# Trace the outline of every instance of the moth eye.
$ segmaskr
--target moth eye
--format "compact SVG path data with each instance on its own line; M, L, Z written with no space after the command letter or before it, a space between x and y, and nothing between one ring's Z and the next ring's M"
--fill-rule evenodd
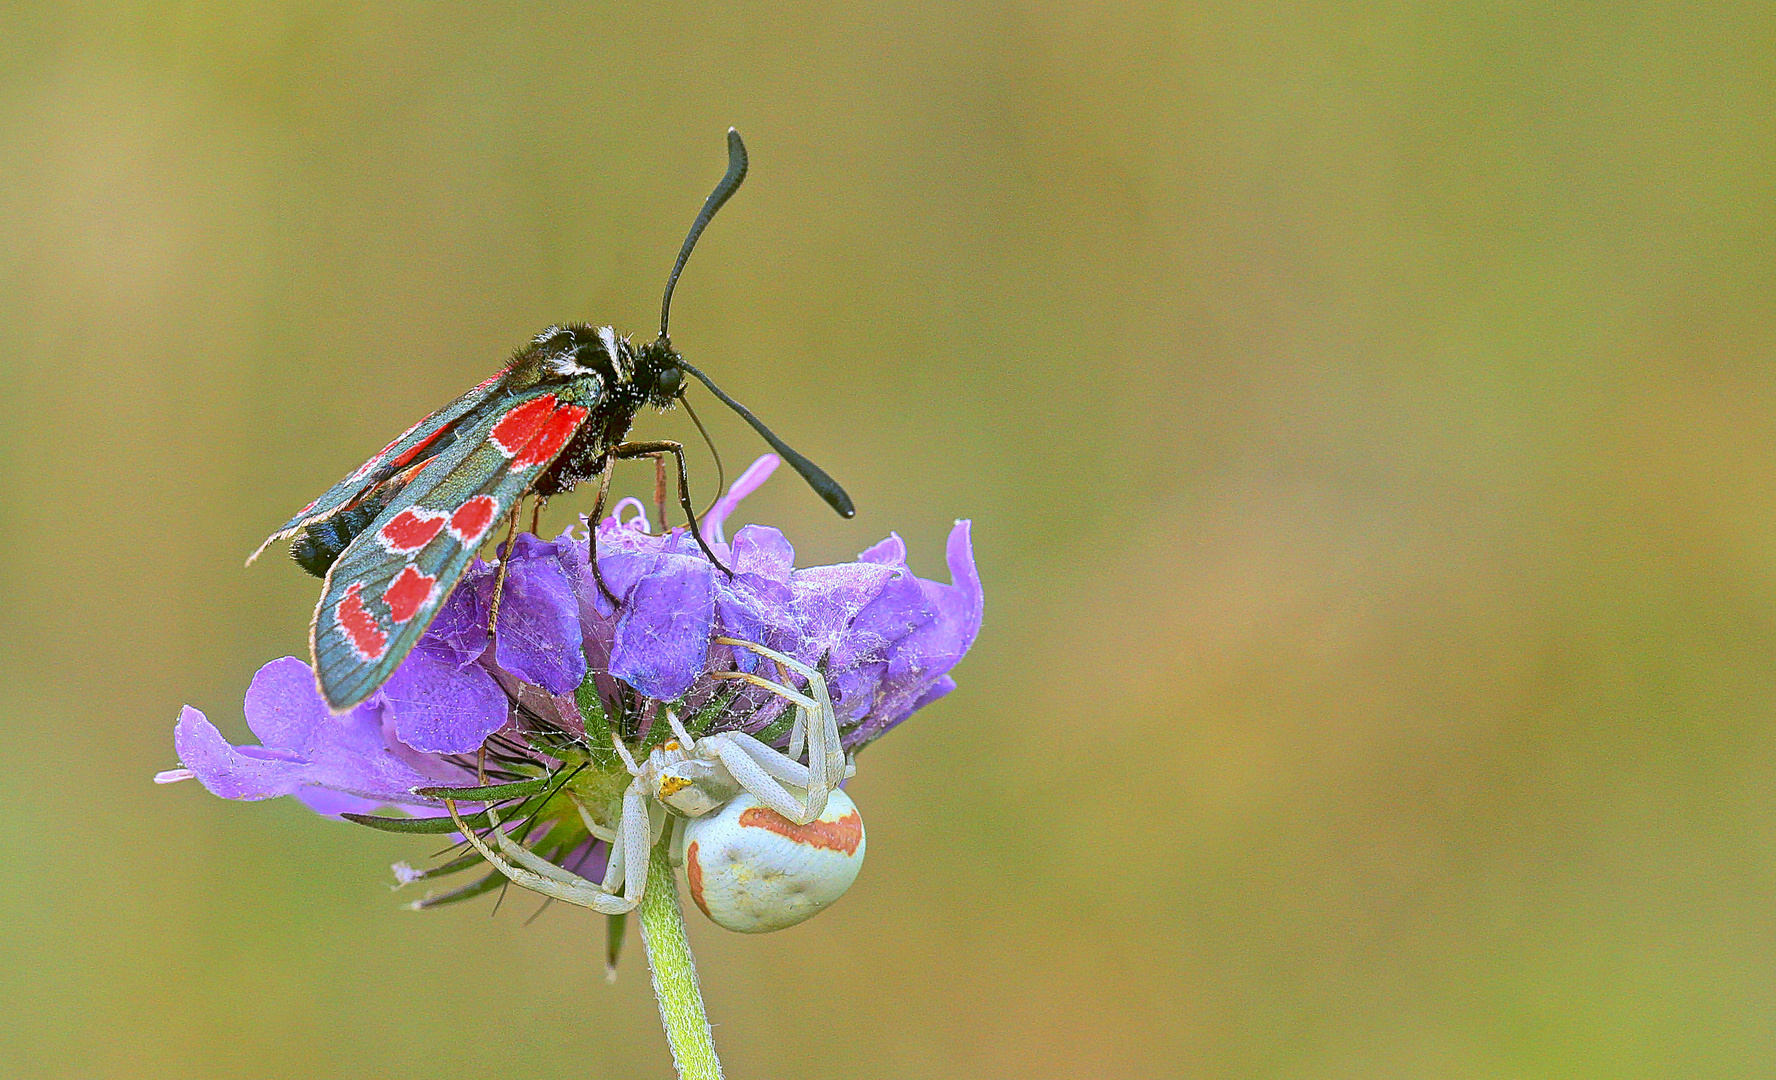
M667 396L676 395L682 379L682 370L676 366L668 366L661 371L657 377L655 385L656 392Z

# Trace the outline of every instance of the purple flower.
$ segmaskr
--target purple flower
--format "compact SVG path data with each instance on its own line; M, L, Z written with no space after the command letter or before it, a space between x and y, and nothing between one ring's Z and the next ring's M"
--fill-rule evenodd
M951 585L914 577L901 539L892 535L847 564L797 569L789 541L774 527L746 524L728 542L724 526L741 501L771 475L779 460L768 454L745 471L703 521L704 536L733 574L721 573L682 528L653 536L640 503L625 499L607 519L548 541L526 534L512 545L495 637L487 633L497 567L475 561L412 653L376 695L341 716L329 715L307 663L289 656L261 668L245 696L246 720L261 744L233 746L195 709L185 707L174 730L182 767L156 777L164 783L194 777L215 795L242 800L295 795L321 814L360 817L385 806L416 817L438 817L443 800L425 789L553 777L570 765L625 777L608 748L610 724L641 751L662 740L657 702L671 702L708 732L741 729L781 749L787 747L788 705L771 691L710 676L739 669L776 683L790 677L749 650L716 642L722 636L761 644L817 668L827 679L845 750L856 752L956 685L947 674L967 651L980 627L983 597L972 554L969 521L957 521L946 547ZM520 832L532 849L572 869L603 857L568 801L529 795ZM590 566L588 541L595 528L598 574Z

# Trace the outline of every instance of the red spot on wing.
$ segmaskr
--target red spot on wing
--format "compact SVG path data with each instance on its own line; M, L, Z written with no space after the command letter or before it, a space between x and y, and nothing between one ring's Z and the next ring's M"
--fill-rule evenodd
M417 421L378 452L372 460L381 459L394 450L396 446L415 432L424 421Z
M798 825L769 808L756 805L743 811L738 819L741 827L759 827L783 836L795 843L818 849L839 851L847 855L854 855L863 835L860 814L854 810L842 817L832 821L817 820L806 825Z
M713 918L705 902L703 892L702 870L698 856L699 852L698 842L694 841L689 844L685 853L685 860L687 883L693 900L706 916Z
M347 589L335 612L335 619L346 635L350 645L361 660L369 662L379 659L386 649L388 636L364 605L361 595L363 588L362 582L353 582Z
M497 503L491 496L481 495L468 499L451 514L448 527L452 537L465 546L478 543L493 521L497 511Z
M397 458L387 463L387 467L395 469L403 468L414 461L419 455L433 444L444 432L444 427L440 426Z
M441 511L428 510L418 507L411 507L400 512L378 531L378 539L382 546L391 553L406 554L419 551L443 528L447 515Z
M434 596L437 577L420 573L414 565L410 564L403 568L382 595L390 610L393 621L397 623L405 623L430 603Z
M494 425L489 434L490 441L501 454L509 458L514 456L534 438L556 407L557 399L551 394L545 394L511 409Z
M564 405L554 411L538 432L511 462L511 468L517 470L545 463L559 453L588 414L588 409L575 405Z

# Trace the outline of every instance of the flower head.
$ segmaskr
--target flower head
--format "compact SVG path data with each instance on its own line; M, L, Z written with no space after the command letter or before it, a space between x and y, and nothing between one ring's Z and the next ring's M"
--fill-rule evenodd
M792 727L788 701L766 689L711 677L738 670L779 682L789 677L752 651L718 642L726 637L763 645L819 670L826 678L845 751L854 753L956 686L947 673L967 651L980 627L982 598L967 521L957 521L946 548L952 584L919 579L906 567L904 543L892 535L847 564L796 569L789 541L774 527L747 524L728 542L724 527L742 499L770 476L779 459L767 454L746 471L703 520L705 538L733 574L723 574L683 529L653 535L639 503L625 499L610 517L548 541L522 534L509 552L494 635L488 634L498 567L477 561L465 574L413 652L376 695L340 716L329 714L307 663L289 656L261 667L246 695L245 713L259 745L231 746L199 711L185 707L174 730L182 768L160 775L163 782L194 777L219 797L250 800L295 795L319 813L360 819L385 806L424 820L442 815L443 789L560 780L519 797L523 812L505 815L533 850L571 869L603 858L580 809L604 803L629 780L608 747L612 730L643 751L668 736L659 703L669 703L700 732L742 731L782 750ZM403 831L450 831L444 819L402 827ZM588 560L596 531L597 573Z

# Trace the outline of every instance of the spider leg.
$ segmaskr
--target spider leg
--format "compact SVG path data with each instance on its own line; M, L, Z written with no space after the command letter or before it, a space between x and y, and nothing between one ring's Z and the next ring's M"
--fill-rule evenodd
M610 736L615 749L631 776L639 776L641 770L628 748L617 734L613 731Z
M514 883L542 895L609 914L616 914L632 910L640 900L613 896L594 883L544 860L508 837L493 815L489 819L495 822L491 835L500 851L496 851L462 821L452 800L446 800L446 807L467 841L496 869Z
M807 789L810 779L810 770L806 765L779 751L751 735L736 731L727 731L706 738L699 748L700 752L715 753L715 741L728 741L737 744L767 775L792 787Z
M641 783L638 779L626 789L623 800L624 809L621 824L622 859L621 864L624 886L624 896L628 910L639 904L643 898L647 877L652 838L652 813Z
M669 851L671 864L675 867L682 867L685 860L686 836L686 827L688 819L676 818L668 825L673 831Z
M665 710L667 722L682 747L689 751L696 746L696 740L690 735L678 716L676 710L668 706Z
M757 749L731 737L733 733L725 733L710 740L706 747L728 771L742 788L766 806L794 823L804 825L813 821L824 811L827 800L827 791L809 789L801 799L790 792L755 755L761 750L766 754L777 756L777 752L755 740L750 740ZM800 765L784 757L779 764L793 765L800 769Z
M604 827L595 822L588 808L580 797L569 791L568 796L575 806L584 825L590 834L596 838L608 842L614 842L618 835L615 831Z
M823 793L846 775L845 757L828 686L818 669L762 645L732 638L715 638L718 643L745 648L773 660L808 680L807 695L796 694L788 688L754 679L749 679L808 709L808 761L811 773L810 794ZM800 748L794 740L792 731L791 753L796 754Z
M795 712L788 743L788 756L791 761L801 756L804 734L808 729L807 721L810 714L820 715L820 707L814 699L801 694L789 686L772 682L754 674L737 671L718 671L710 674L710 678L744 681L768 690L793 704ZM810 756L810 765L815 761Z

